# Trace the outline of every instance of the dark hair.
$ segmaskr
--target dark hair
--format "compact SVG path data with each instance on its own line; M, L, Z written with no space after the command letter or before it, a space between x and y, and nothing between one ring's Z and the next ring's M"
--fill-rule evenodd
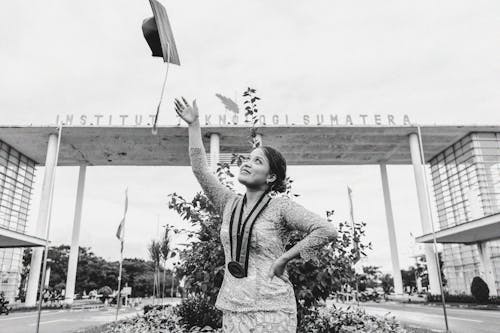
M269 146L260 146L264 153L269 163L270 167L270 173L276 175L276 179L271 185L270 190L280 192L285 192L287 188L285 181L286 179L286 170L287 166L286 161L282 154L277 150Z

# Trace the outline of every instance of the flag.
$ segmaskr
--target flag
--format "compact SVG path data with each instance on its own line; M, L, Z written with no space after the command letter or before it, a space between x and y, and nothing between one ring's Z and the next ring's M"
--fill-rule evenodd
M352 193L352 189L348 186L347 186L349 202L350 216L351 222L354 228L354 217L353 208Z
M123 251L124 233L124 229L126 217L126 215L128 207L128 187L125 192L125 203L124 214L122 219L119 225L116 233L116 237L121 241L121 251Z

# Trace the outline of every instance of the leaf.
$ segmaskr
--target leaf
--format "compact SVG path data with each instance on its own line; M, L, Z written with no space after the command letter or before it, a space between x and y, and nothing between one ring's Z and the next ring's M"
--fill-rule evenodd
M216 95L221 101L224 105L226 109L236 114L240 113L239 112L239 108L237 104L231 99L220 94L216 94Z

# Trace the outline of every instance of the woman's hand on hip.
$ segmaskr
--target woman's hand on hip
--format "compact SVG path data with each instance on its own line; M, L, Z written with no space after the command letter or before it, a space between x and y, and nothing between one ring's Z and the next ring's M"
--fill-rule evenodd
M198 108L196 103L196 99L194 100L193 101L193 105L191 106L184 97L181 97L182 101L176 98L174 104L175 102L175 110L179 117L183 119L187 124L190 124L197 120L198 120L199 116Z
M287 262L287 260L281 257L277 259L276 259L272 265L268 274L268 276L271 280L275 276L279 278L288 283L290 282L289 280L284 274Z

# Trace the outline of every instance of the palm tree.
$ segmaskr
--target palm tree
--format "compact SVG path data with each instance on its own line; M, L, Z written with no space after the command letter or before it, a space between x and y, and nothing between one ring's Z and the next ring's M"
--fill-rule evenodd
M155 240L152 240L148 248L149 253L150 257L153 262L155 270L154 275L153 296L153 304L155 299L159 293L159 268L161 256L161 243Z
M165 292L166 276L166 262L168 258L170 251L170 241L169 234L170 228L167 224L165 227L165 231L163 239L161 240L160 247L161 256L163 260L163 281L162 296L162 300L164 297Z

